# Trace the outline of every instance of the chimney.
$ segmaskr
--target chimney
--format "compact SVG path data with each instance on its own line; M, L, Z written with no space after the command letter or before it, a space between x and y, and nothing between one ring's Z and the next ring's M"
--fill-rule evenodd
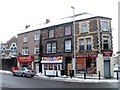
M50 20L48 19L46 19L46 24L50 22Z
M30 28L30 25L26 25L25 28L26 30L29 26Z

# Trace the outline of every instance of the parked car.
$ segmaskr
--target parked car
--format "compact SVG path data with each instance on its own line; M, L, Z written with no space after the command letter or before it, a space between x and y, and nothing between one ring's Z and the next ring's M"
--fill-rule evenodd
M17 70L13 71L13 76L18 75L16 76L29 77L33 77L37 74L36 73L32 68L28 67L21 67Z

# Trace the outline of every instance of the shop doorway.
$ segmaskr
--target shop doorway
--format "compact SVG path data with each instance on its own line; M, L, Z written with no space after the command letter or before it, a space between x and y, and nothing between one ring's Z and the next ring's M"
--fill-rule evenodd
M68 77L70 74L70 70L72 66L72 58L70 57L66 57L65 60L65 73Z
M106 78L110 78L110 60L104 60L104 77Z

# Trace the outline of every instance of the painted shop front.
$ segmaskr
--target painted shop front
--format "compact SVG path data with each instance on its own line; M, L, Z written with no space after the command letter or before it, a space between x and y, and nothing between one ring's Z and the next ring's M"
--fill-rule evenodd
M110 78L114 76L114 72L113 68L114 62L113 62L114 60L112 56L112 52L104 52L101 54L92 54L86 55L88 54L82 55L77 55L76 58L76 74L79 75L83 75L84 73L84 72L88 75L93 76L97 76L98 78L99 74L99 70L100 72L100 76L106 78Z
M98 54L82 54L84 55L80 54L82 55L77 55L76 60L76 70L77 72L75 73L80 74L86 73L89 74L96 74L97 73L96 70L96 65L97 59L96 61L97 55Z
M17 59L18 63L18 67L31 67L33 70L34 66L33 64L34 56L18 56Z
M43 57L41 62L42 64L42 72L44 75L51 76L61 76L62 62L63 60L61 56L56 56L58 57Z

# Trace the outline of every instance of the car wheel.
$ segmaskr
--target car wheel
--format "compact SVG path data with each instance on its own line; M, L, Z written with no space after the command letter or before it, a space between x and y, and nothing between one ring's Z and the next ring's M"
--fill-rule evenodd
M13 71L13 76L15 76L15 73Z
M24 77L26 77L26 74L24 73L21 75Z

